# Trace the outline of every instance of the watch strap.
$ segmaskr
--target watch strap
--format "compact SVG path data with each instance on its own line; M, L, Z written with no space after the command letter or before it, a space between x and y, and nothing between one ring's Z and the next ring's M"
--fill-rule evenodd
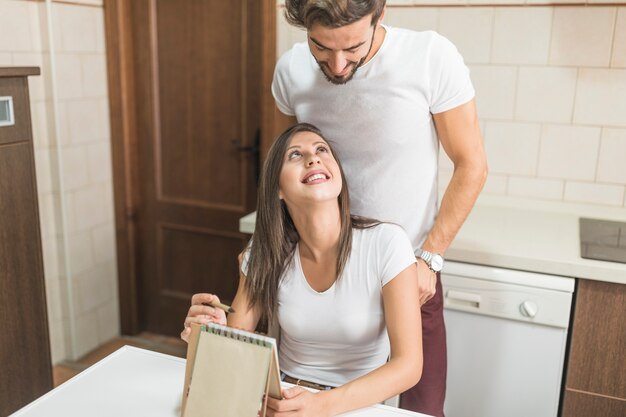
M435 254L431 252L424 250L420 248L417 248L414 253L415 253L415 256L423 260L427 265L433 272L437 272L432 266L432 261L433 257Z

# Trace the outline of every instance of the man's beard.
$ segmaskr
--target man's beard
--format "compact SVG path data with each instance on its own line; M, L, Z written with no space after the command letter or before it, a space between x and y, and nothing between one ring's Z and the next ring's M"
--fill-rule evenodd
M353 67L349 73L343 76L335 76L331 74L327 63L318 61L314 56L314 58L321 70L327 80L333 84L337 85L341 85L345 84L352 79L358 68L362 66L369 55L373 46L375 36L376 32L376 26L374 26L374 29L368 50L364 57L363 57L357 62L350 61L350 63Z
M345 84L352 79L357 70L364 62L366 57L363 57L360 61L356 62L350 62L349 66L352 65L352 68L348 74L341 76L335 76L331 74L326 63L317 61L320 68L326 79L333 84L337 85L341 85Z

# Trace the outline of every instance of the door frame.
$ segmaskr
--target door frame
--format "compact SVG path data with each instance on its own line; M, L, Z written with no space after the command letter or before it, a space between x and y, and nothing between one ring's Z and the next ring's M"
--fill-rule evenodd
M142 307L138 271L140 247L139 247L137 218L139 198L138 155L138 137L136 127L134 81L132 25L131 16L131 0L104 0L104 11L111 137L111 152L113 172L113 180L119 303L121 334L126 335L135 335L143 330L139 314ZM261 75L262 79L261 112L261 152L263 160L273 140L275 128L275 106L271 91L271 85L276 58L276 19L277 9L276 0L246 0L262 2L262 29L263 37L261 41L262 54Z

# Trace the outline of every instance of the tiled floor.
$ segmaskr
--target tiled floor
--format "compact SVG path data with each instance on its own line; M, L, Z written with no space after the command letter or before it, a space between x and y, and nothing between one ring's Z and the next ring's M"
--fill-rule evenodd
M79 373L83 370L125 345L129 345L180 357L185 357L186 353L187 344L179 338L168 337L149 333L142 333L136 336L124 336L112 340L102 345L75 362L65 361L60 363L53 367L53 379L55 387L61 384Z

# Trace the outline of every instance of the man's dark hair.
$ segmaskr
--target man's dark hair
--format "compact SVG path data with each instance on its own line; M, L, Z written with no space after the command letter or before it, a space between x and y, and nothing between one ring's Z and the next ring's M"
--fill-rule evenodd
M309 30L315 24L319 24L325 27L335 28L345 26L355 22L372 13L372 25L376 24L381 15L387 0L285 0L285 16L287 21L292 25Z

